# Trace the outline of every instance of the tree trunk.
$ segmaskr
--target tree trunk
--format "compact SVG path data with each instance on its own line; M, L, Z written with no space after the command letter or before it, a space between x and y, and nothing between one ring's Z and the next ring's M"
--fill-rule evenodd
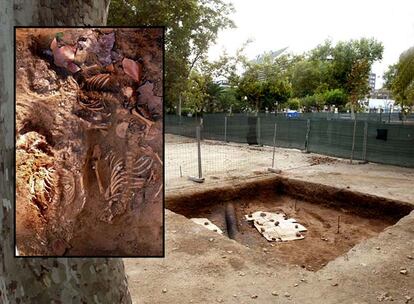
M64 258L32 259L14 258L13 224L14 220L14 151L14 108L12 75L13 71L13 25L55 25L59 26L68 25L97 25L106 23L107 9L110 1L55 1L40 0L36 1L0 1L0 40L3 44L0 50L0 104L0 257L0 303L131 303L122 259L91 258L85 259L68 259Z
M353 161L355 145L356 127L356 116L354 110L354 105L352 102L351 107L351 117L352 117L354 121L353 128L352 147L351 152L350 162L352 165Z

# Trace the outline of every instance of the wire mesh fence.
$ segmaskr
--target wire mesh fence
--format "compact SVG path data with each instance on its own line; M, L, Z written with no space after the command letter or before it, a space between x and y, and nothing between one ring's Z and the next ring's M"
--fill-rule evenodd
M202 143L202 153L211 149L213 153L207 153L212 159L202 158L204 171L211 174L224 168L240 168L240 161L232 157L231 146L221 147L219 142L242 143L247 143L251 145L263 145L272 146L275 139L275 147L293 148L316 153L345 158L351 157L356 160L375 162L410 167L414 167L414 123L391 122L377 121L368 114L356 114L355 133L354 132L354 120L349 119L310 119L296 118L290 119L284 116L261 114L255 116L243 114L228 116L224 114L206 114L202 117L182 117L170 115L166 118L166 133L178 135L192 140L192 145L184 142L175 150L189 155L181 165L181 174L186 175L191 174L196 175L198 168L197 159L196 132L196 127L200 125L200 139ZM246 161L252 161L255 157L254 153L246 153ZM175 168L176 172L180 172L180 168ZM208 140L215 140L214 144ZM235 145L234 149L241 149ZM172 164L173 168L179 164Z

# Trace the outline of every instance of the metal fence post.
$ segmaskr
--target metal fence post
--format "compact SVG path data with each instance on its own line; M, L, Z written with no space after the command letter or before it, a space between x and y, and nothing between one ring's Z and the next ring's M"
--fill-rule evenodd
M305 153L309 153L309 143L310 127L310 119L307 119L307 128L305 142Z
M354 156L355 142L356 133L357 123L356 116L354 117L353 128L352 144L351 153L350 162L352 165ZM354 115L356 115L355 113Z
M225 118L224 133L224 141L227 142L227 118L228 120L227 116L223 117Z
M368 162L367 161L366 157L367 149L367 138L368 128L368 124L367 120L364 124L364 130L363 147L363 154L362 158L364 163Z
M273 144L273 150L272 163L272 167L267 169L269 170L268 171L275 173L281 173L281 170L277 169L274 167L275 159L275 151L276 141L277 127L277 123L275 123L274 127Z
M202 176L202 172L201 153L201 139L200 126L197 126L196 129L197 144L198 160L198 177L193 176L189 176L189 179L195 182L201 183L204 182L204 178Z
M261 129L260 122L260 118L258 115L257 120L257 124L258 140L258 144L260 147L261 143Z

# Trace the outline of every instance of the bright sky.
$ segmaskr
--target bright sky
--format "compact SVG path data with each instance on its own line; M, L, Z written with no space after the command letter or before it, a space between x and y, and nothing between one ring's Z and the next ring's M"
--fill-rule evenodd
M217 58L224 48L231 55L249 38L254 40L246 50L246 54L252 59L265 51L276 50L285 47L289 47L287 52L300 53L310 50L330 37L334 43L341 40L358 39L362 37L373 37L382 42L384 46L383 60L374 64L373 72L377 74L376 88L382 87L382 75L388 65L397 62L400 54L405 50L414 45L414 0L340 0L253 0L231 0L237 12L231 16L238 28L222 31L219 35L217 44L209 49L209 57L213 59Z

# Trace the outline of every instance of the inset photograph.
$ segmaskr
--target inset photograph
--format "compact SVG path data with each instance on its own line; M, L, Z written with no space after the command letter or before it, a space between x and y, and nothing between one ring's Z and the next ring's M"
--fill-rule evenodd
M15 27L15 87L16 185L15 224L16 256L164 257L164 222L163 79L164 27L131 28L31 28Z

